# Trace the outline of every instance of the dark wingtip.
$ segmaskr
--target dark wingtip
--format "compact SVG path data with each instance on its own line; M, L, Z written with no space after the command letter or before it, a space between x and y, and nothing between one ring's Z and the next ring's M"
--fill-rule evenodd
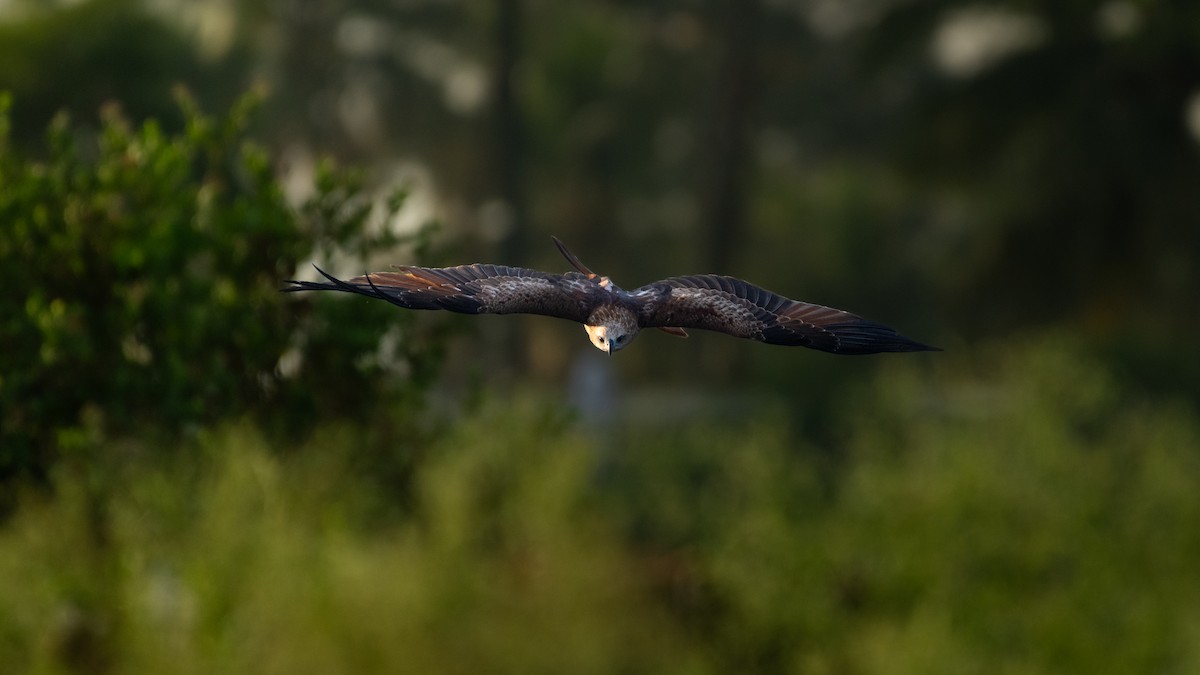
M921 343L899 334L893 329L885 325L864 319L858 321L822 326L825 330L836 336L836 340L822 346L810 345L814 348L846 355L863 355L879 353L939 352L941 348Z
M919 352L923 351L932 352L940 352L944 351L941 347L925 344L897 334L896 337L904 341L910 345L909 351Z
M916 341L894 332L885 337L881 335L880 338L883 338L879 344L880 351L905 352L937 352L944 351L939 347L925 344Z
M322 269L314 263L312 266L329 282L295 280L289 279L283 282L292 285L279 290L283 292L314 291L342 291L368 295L372 294L354 286L333 276Z
M903 353L916 352L939 352L943 351L941 348L920 343L901 336L898 336L890 342L880 344L875 346L876 353L885 352Z
M941 348L921 343L899 334L886 327L882 327L879 332L863 343L855 345L847 353L860 353L864 354L877 353L940 352Z

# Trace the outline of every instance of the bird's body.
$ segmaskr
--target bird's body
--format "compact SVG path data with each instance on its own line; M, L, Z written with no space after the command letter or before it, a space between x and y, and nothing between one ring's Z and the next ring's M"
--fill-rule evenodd
M329 282L292 281L285 291L332 290L361 294L412 309L441 309L470 314L491 313L495 314L528 313L567 319L583 324L594 346L610 354L627 346L642 328L654 327L682 337L688 328L711 330L771 344L807 347L837 354L856 354L937 350L904 337L886 326L838 309L791 300L737 278L714 275L697 275L668 278L631 291L622 290L608 278L590 272L558 239L553 240L576 272L553 274L530 269L481 264L444 268L400 267L394 272L373 273L343 281L318 270Z

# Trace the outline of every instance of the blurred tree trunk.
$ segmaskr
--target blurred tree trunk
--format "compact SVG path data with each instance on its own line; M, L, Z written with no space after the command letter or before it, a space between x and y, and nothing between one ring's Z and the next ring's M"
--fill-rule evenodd
M714 12L715 32L719 34L720 48L714 83L707 156L708 162L701 201L706 220L704 224L708 239L705 272L731 274L746 233L745 209L747 178L752 150L751 120L758 87L757 32L761 0L720 0ZM703 357L711 374L720 378L734 378L745 366L744 351L714 347Z
M505 224L499 241L498 260L506 265L521 266L526 259L529 237L523 186L523 128L514 85L514 73L520 58L522 0L498 0L495 8L494 67L492 74L492 128L493 186L504 208ZM514 373L521 371L529 356L523 350L518 336L521 328L518 322L504 322L495 334L495 363L511 364Z
M729 273L745 231L745 212L746 175L752 150L750 124L758 87L757 28L762 0L721 0L714 16L721 43L713 94L707 173L703 201L707 221L705 225L709 237L708 272Z
M521 0L498 0L495 30L495 67L493 73L493 119L495 188L507 209L508 227L500 242L500 256L505 265L521 265L528 251L529 235L525 200L523 192L523 129L514 86L514 73L520 57L521 23Z

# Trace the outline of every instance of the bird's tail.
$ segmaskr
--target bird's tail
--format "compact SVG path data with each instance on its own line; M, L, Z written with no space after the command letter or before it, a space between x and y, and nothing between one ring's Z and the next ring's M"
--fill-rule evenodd
M559 251L569 263L573 267L578 271L590 277L594 277L598 276L589 269L556 237L552 235L552 239Z

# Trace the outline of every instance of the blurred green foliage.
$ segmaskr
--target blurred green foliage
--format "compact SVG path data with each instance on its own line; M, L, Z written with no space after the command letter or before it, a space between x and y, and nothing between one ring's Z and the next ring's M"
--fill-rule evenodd
M16 144L32 149L37 143L46 120L64 109L77 117L91 116L100 104L117 100L134 119L152 117L175 124L181 121L180 110L168 94L174 85L185 82L206 105L222 109L229 107L244 88L242 65L245 53L232 53L221 59L204 59L190 43L189 32L141 0L89 0L85 2L45 2L29 0L16 0L4 4L0 33L0 89L14 91L21 103L12 113ZM231 81L240 85L229 87Z
M392 497L346 466L364 432L330 427L283 458L271 442L244 425L202 436L200 452L178 462L128 461L103 484L64 473L55 500L31 499L0 535L0 659L14 672L294 672L1079 673L1194 672L1200 665L1200 510L1194 497L1200 485L1200 428L1186 410L1128 399L1072 339L1050 337L953 356L932 371L901 362L865 385L860 396L839 402L846 455L832 483L820 481L818 455L789 439L777 414L720 427L626 432L606 451L538 396L519 395L484 406L428 448L415 477L413 509L380 518L363 518Z
M179 96L184 128L169 134L153 119L135 127L112 105L102 112L99 131L91 136L62 115L50 126L45 159L31 160L14 148L7 137L9 98L0 99L0 283L11 290L0 298L0 480L19 474L43 476L61 453L91 453L105 437L162 432L173 436L223 418L255 414L270 428L300 433L318 416L367 416L378 401L418 393L436 369L438 348L412 346L421 340L409 328L413 317L379 307L355 308L320 298L287 302L278 291L303 260L342 251L358 259L399 241L375 220L390 217L403 205L401 192L377 212L360 174L324 164L318 168L310 198L296 210L288 205L266 152L245 138L244 129L258 98L249 96L225 118L206 117L183 95ZM392 330L391 351L381 352L381 337ZM384 377L402 366L412 375L404 379ZM285 356L294 364L288 374L279 367Z
M0 422L0 670L31 673L188 672L1190 673L1200 671L1200 427L1195 420L1200 366L1185 338L1197 331L1200 139L1198 4L1153 2L643 2L170 2L0 2L0 87L16 93L0 105ZM403 241L392 233L406 193L380 200L368 174L319 161L303 204L286 200L276 171L326 153L381 168L385 184L429 171L418 197L446 216L455 249L438 263L478 260L561 269L546 234L562 235L590 265L629 287L673 273L737 273L781 292L858 311L948 349L934 356L846 360L697 334L687 344L652 335L608 365L618 373L614 398L645 409L606 425L577 424L556 395L581 334L557 321L507 319L525 353L496 353L505 329L485 330L452 361L444 325L362 299L277 293L312 260L346 269L432 259L427 234ZM710 403L678 418L644 388L666 385ZM267 89L218 117L253 78ZM181 81L198 100L168 93Z

